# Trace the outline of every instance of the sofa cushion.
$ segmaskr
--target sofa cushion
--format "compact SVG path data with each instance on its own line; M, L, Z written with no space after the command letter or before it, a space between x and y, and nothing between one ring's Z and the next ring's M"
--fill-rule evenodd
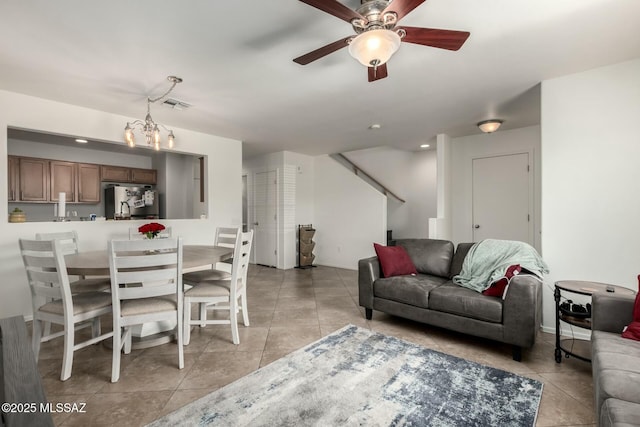
M600 427L618 426L632 426L640 424L640 403L622 401L622 400L610 398L603 403L601 410L599 424Z
M592 362L596 400L596 405L602 406L603 402L611 398L640 403L640 342L624 339L619 334L600 331L592 331Z
M419 273L444 277L448 277L453 256L453 251L454 247L452 242L446 240L428 239L397 239L395 245L404 247L408 253Z
M440 277L419 274L415 276L398 276L387 278L382 278L375 281L373 285L375 298L381 298L403 303L422 308L428 308L429 294L431 291L444 283L448 279Z
M374 243L374 248L379 260L382 269L383 277L401 276L402 275L417 274L416 269L411 259L405 249L400 246L384 246Z
M460 274L464 260L467 254L472 247L476 243L459 243L452 260L450 268L449 278L453 278L453 276Z
M466 317L496 323L502 323L502 309L503 305L501 299L486 296L472 290L456 285L449 281L445 284L433 290L429 293L429 308L433 310L441 311Z

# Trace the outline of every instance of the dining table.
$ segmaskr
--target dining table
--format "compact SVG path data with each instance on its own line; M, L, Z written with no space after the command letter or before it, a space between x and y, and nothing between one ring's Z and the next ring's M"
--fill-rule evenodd
M233 258L233 248L209 245L183 245L183 272L195 271L213 267L218 262ZM75 253L64 256L68 275L89 276L110 276L108 249ZM173 341L175 337L176 324L165 322L150 322L138 327L134 327L132 334L132 349L142 349L164 344Z

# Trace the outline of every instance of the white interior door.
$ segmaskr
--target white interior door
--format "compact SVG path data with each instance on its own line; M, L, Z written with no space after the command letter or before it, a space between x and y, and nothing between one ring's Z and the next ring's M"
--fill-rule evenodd
M477 242L487 238L522 241L533 245L533 228L531 220L532 214L530 170L528 152L509 155L473 159L473 204L472 211L473 241Z
M254 234L255 262L258 264L276 267L277 261L277 175L275 170L255 174L254 193L254 220L253 224Z

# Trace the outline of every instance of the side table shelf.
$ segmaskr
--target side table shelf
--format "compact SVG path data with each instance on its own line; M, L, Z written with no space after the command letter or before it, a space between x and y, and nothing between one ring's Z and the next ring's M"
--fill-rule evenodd
M574 316L567 314L566 309L561 308L560 302L564 292L581 295L590 296L597 292L608 293L627 294L634 295L635 291L624 287L595 282L568 280L556 282L554 289L555 311L555 326L556 342L554 355L556 363L561 363L563 351L567 358L572 356L584 361L591 362L590 358L591 348L590 341L573 338L567 338L561 339L560 332L560 321L584 329L591 330L591 320L590 313L578 313Z

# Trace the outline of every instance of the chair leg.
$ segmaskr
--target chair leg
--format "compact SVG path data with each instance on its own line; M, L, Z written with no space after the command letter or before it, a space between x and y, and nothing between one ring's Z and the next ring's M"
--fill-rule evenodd
M124 328L124 333L123 337L124 345L124 353L126 354L130 354L132 346L132 328L133 327L129 326Z
M72 369L74 348L74 338L75 330L73 322L65 323L64 342L63 358L61 376L61 381L65 381L70 378Z
M247 307L247 302L246 291L244 291L241 297L241 309L243 317L243 320L244 326L250 326Z
M122 344L122 336L121 338L122 329L118 326L114 325L113 337L112 356L112 369L111 382L114 383L119 380L120 370L120 360Z
M200 327L205 327L206 325L206 320L207 316L206 309L206 303L203 302L199 304L200 308L200 319L199 317L200 323Z
M178 305L177 310L177 325L176 329L177 339L178 352L179 362L179 369L184 369L184 360L183 337L183 326L184 326L182 322L184 319L183 307L180 305Z
M92 324L92 338L100 337L101 333L101 327L100 318L98 317L93 319Z
M191 315L191 303L189 299L185 298L184 300L183 321L183 345L189 345L190 341L190 337Z
M42 321L35 319L35 315L32 324L32 349L35 357L36 363L38 360L40 347L41 343L42 335Z
M230 301L229 312L233 343L237 345L239 344L239 336L237 318L237 313L238 309L237 304L237 299Z

